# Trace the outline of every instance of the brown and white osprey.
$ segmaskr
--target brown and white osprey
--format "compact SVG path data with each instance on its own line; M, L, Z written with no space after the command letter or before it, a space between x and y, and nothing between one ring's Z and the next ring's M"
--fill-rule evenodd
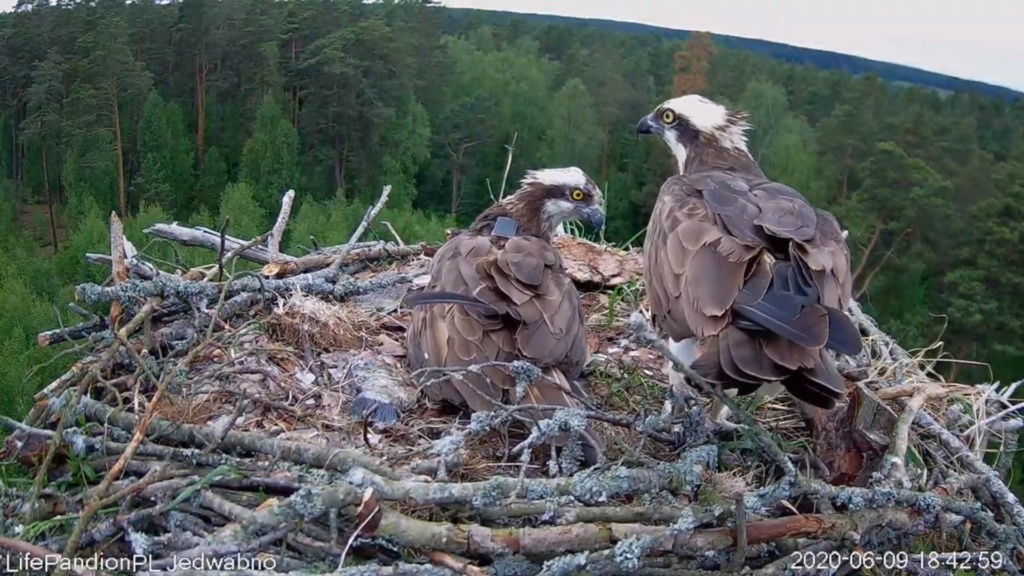
M525 389L520 405L582 407L583 392L576 382L587 360L586 331L580 297L550 239L565 221L579 219L603 228L602 193L593 180L577 167L529 171L518 191L484 211L468 229L450 239L435 254L426 291L406 298L414 308L406 337L410 368L458 368L497 362L528 361L542 370L543 375ZM482 367L481 374L462 372L428 386L423 390L431 398L466 406L473 411L491 411L497 402L515 404L516 379L505 366ZM591 430L581 437L586 464L594 464L603 450L603 441ZM534 421L552 416L550 410L525 410L522 415ZM439 377L429 372L419 379L422 383ZM564 435L554 440L555 445L564 445L568 439Z
M748 151L745 133L749 126L747 115L695 94L668 100L638 122L637 133L660 135L676 157L679 173L662 184L647 230L643 257L646 288L655 325L668 337L671 350L702 376L747 395L763 385L778 382L798 400L829 410L845 395L845 386L827 349L847 355L858 355L862 345L859 331L844 312L851 300L850 252L837 220L828 212L814 207L796 190L768 179ZM697 342L706 338L707 349L698 357Z

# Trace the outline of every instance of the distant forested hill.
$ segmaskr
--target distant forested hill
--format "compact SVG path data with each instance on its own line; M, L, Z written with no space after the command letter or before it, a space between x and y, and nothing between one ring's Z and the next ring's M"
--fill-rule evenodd
M742 49L795 64L806 64L827 70L839 70L853 75L874 73L887 81L925 86L948 92L960 91L980 93L989 96L1014 99L1024 96L1021 92L1008 88L977 81L963 79L907 66L822 50L804 48L782 43L712 33L715 43L721 47ZM471 14L486 24L507 25L508 20L523 19L532 22L596 27L626 33L655 35L668 40L685 40L691 31L673 29L637 23L585 18L536 14L527 14L466 8L452 10L453 15L465 16Z

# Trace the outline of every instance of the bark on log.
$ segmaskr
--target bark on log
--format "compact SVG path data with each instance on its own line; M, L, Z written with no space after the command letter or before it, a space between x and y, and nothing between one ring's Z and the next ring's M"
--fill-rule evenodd
M221 243L221 234L217 231L202 227L189 228L175 223L169 224L157 223L143 231L147 234L189 246L201 247L216 251L220 251ZM263 246L254 246L240 252L238 257L258 264L269 264L273 258L269 249ZM245 246L248 242L231 236L224 236L224 247L226 251L231 251ZM292 255L280 254L280 258L285 261L293 259Z
M261 271L264 276L270 278L284 278L316 270L327 268L333 265L341 254L340 247L335 251L323 251L285 261L277 261L266 264ZM423 254L429 255L434 251L424 243L413 245L400 246L389 243L374 242L354 249L345 256L345 264L361 261L369 262L391 257L405 257Z

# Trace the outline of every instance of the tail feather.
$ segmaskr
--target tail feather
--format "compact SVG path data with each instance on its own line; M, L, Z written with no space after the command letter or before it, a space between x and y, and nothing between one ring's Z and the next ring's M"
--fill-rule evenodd
M839 374L832 359L822 352L820 358L820 363L813 368L797 371L782 383L795 398L818 408L830 410L846 396L845 382Z
M400 413L396 406L386 401L369 397L365 395L361 394L355 397L350 405L350 414L354 417L362 419L367 417L371 423L386 426L396 423L399 419Z
M692 364L691 368L708 381L718 383L725 389L735 389L740 396L753 393L765 383L779 381L794 398L821 409L832 409L845 395L845 384L835 367L834 360L823 350L815 351L813 364L808 368L783 366L765 353L767 337L750 333L732 325L717 336L710 339L704 353Z
M809 306L801 308L789 295L778 292L768 292L760 302L752 305L734 304L733 310L748 320L776 334L807 348L819 348L828 341L828 331L827 312L820 306Z
M859 331L849 318L840 310L820 304L820 295L807 267L801 260L795 263L783 261L774 263L770 269L763 264L754 269L742 288L732 307L735 317L734 326L753 332L771 332L805 348L817 350L822 347L851 356L860 353L862 346Z
M821 296L808 264L798 258L794 261L759 262L751 269L732 306L733 323L708 341L708 348L691 366L698 374L740 394L751 394L766 382L780 382L795 399L819 408L832 409L845 395L845 385L826 349L849 355L857 355L863 345L858 329L843 311L821 304Z

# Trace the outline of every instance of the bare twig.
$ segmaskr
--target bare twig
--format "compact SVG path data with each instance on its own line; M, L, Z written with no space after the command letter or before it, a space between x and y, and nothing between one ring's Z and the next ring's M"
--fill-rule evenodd
M328 470L347 471L356 467L374 471L384 477L399 478L406 476L394 470L380 459L369 456L357 450L335 448L265 437L257 434L229 431L223 438L219 447L224 450L236 450L259 453ZM149 418L147 429L151 436L167 440L177 440L192 446L215 446L220 432L213 426L196 426L155 418ZM91 398L81 398L80 407L93 421L106 422L125 430L133 430L139 426L138 416L115 410Z
M736 551L732 559L728 565L727 570L731 572L739 572L742 568L745 562L748 546L746 526L747 518L743 493L737 493L734 497L735 501L734 510L734 517L736 536Z
M138 418L128 447L120 456L115 464L105 475L93 500L87 504L67 542L63 556L68 557L73 557L77 551L80 540L90 520L101 508L106 492L132 457L145 437L149 425L155 417L156 408L167 386L175 375L175 370L168 370L160 380L154 394L147 404L144 416ZM195 356L204 350L205 346L199 345L192 349L186 358L182 360L182 364L187 366ZM66 576L67 571L61 568L54 572L55 576Z
M776 417L739 410L714 382L705 382L672 357L645 320L628 325L651 351L672 360L694 387L723 401L744 421L741 430L755 441L720 442L708 429L702 402L674 410L674 421L622 407L610 391L599 407L519 406L502 402L467 421L446 411L404 409L397 425L369 430L347 414L352 395L364 393L334 348L379 356L400 371L405 310L393 304L407 288L423 279L425 259L369 267L370 261L414 254L432 255L432 248L395 241L359 242L386 202L386 190L346 244L276 261L271 249L225 236L185 228L191 238L213 239L217 263L170 275L143 261L125 244L123 264L131 277L109 286L81 285L75 296L92 304L117 302L132 320L119 330L101 327L71 352L87 355L42 393L25 423L0 418L0 426L13 430L2 449L36 473L34 489L11 508L32 513L21 521L24 542L83 556L120 539L162 567L176 559L238 555L275 560L278 573L299 573L327 564L344 575L392 574L435 575L499 573L696 575L704 569L781 575L790 549L885 551L899 538L932 542L938 550L970 544L1009 556L1024 537L1015 520L1017 501L1007 500L978 455L989 439L968 450L960 435L972 415L987 438L1002 440L1001 450L1010 450L1021 426L1002 387L980 395L958 386L928 383L912 358L853 309L850 314L869 336L865 354L841 360L841 369L886 410L903 405L902 418L885 418L886 441L850 448L850 462L864 456L861 475L868 487L848 486L855 471L836 476L795 466L788 434L757 424ZM575 444L551 453L546 476L538 441L588 424L606 430L612 461L572 474ZM280 331L278 316L324 315L339 312L338 346L304 342ZM525 456L500 463L499 445L512 446L505 429L527 409L550 413L518 447ZM557 246L564 256L608 276L625 277L615 252L595 253L570 244ZM939 403L926 399L947 392L974 399L974 412L951 416L953 425L937 427ZM268 259L261 276L248 271L211 281L241 255ZM907 455L917 455L929 471L927 482L891 485L888 477L905 478ZM468 372L488 376L484 364L420 372L415 377L435 381ZM377 555L429 563L341 567ZM611 337L626 349L618 318L596 335L603 348ZM638 350L621 356L649 375L653 357ZM72 338L93 329L82 324L52 332L52 339ZM526 362L499 362L516 375L537 368ZM605 387L604 373L584 375L594 391ZM283 299L302 300L313 307L266 306ZM858 417L851 425L855 435L874 423ZM360 447L359 433L372 437L373 454ZM113 254L93 261L113 268ZM97 317L79 308L86 325ZM880 461L891 469L872 476ZM801 513L811 504L820 514Z
M896 485L906 489L910 489L910 480L907 474L905 460L908 447L911 425L926 402L932 398L946 394L945 389L926 386L923 386L916 392L911 400L906 403L903 413L898 421L893 434L894 439L888 452L882 474Z
M236 247L226 254L220 253L217 264L210 270L203 274L203 280L208 281L212 280L214 276L218 276L218 282L225 268L232 263L244 252L257 246L265 240L270 233L268 232L257 237L241 245ZM281 257L280 253L277 257Z
M729 395L725 394L722 388L707 381L673 354L665 342L656 335L647 320L638 312L634 312L629 319L630 328L637 337L656 350L673 364L673 369L684 374L690 381L702 389L706 393L715 397L741 419L746 426L743 430L752 433L755 439L768 453L774 462L789 476L796 476L796 470L789 458L753 419L747 412L741 409Z
M204 546L175 553L174 557L153 561L148 567L152 570L165 570L180 564L180 560L185 559L208 558L210 559L256 551L283 538L294 529L293 525L289 524L277 528L267 534L243 542L212 546Z
M110 237L112 272L112 284L115 285L125 282L128 278L128 269L125 262L125 242L123 226L115 211L112 211L110 215ZM120 302L112 302L110 310L110 325L116 329L122 311Z
M277 219L272 229L268 243L268 249L272 260L278 259L280 255L280 245L290 214L295 195L295 189L289 189L284 195L282 199L282 205Z
M362 220L348 241L339 253L335 262L329 268L333 271L339 270L349 252L355 244L362 236L365 231L386 203L393 187L389 184L384 186L378 200L365 214Z
M927 411L919 411L915 417L915 423L937 438L942 446L971 473L980 475L986 478L986 485L994 497L998 498L1008 508L1015 527L1024 532L1024 510L1019 499L1009 489L996 472L979 458L958 438L944 426L940 425ZM875 348L884 349L896 360L921 374L916 361L879 329L875 322L862 311L858 303L854 301L850 305L850 315L861 330L871 336Z
M382 221L382 224L386 226L390 232L397 242L399 246L405 246L405 243L394 228L391 223L386 221Z
M146 234L173 241L188 246L202 247L212 250L219 250L221 242L221 234L217 231L202 227L189 228L175 224L167 224L157 223L144 230ZM269 249L255 245L244 249L238 253L238 257L258 264L267 264L272 260ZM225 236L225 247L230 250L234 250L246 246L246 241L230 236ZM280 258L288 261L294 257L281 253Z
M498 199L499 201L504 198L504 194L506 187L508 175L511 167L518 132L516 131L513 135L511 144L506 146L508 152L507 154L506 165L504 169Z
M327 268L340 261L341 247L332 247L285 262L273 262L264 266L261 273L267 278L284 278L311 271ZM419 255L427 252L428 247L424 244L408 245L398 245L380 242L357 243L357 246L344 256L344 263L365 262L371 262L390 257L396 258Z

